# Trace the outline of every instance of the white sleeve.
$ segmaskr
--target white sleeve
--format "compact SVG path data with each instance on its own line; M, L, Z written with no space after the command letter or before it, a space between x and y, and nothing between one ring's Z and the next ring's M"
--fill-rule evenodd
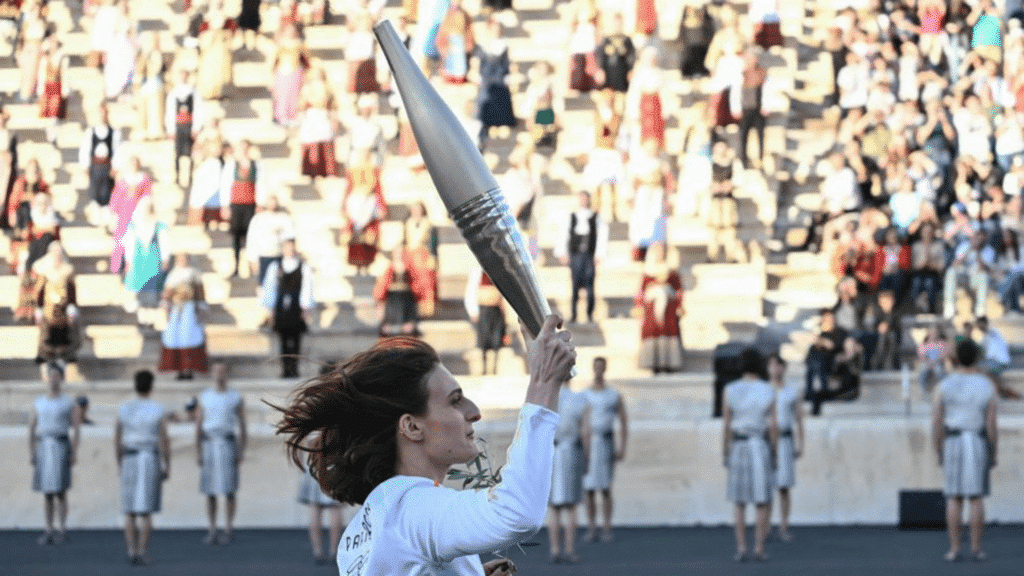
M557 413L534 404L525 404L520 412L516 433L508 452L506 464L502 469L502 481L492 489L476 491L457 491L426 486L410 490L403 499L398 525L410 545L425 556L441 562L447 562L462 556L490 552L503 549L532 537L542 525L545 518L551 483L555 432L559 417Z
M572 219L572 212L567 219L566 217L558 229L558 234L553 249L554 256L558 258L567 258L569 254L569 250L568 246L571 235Z
M156 228L156 238L158 249L160 253L161 263L161 268L164 268L164 264L169 263L171 259L171 254L167 236L167 229L165 226L158 224Z
M265 172L265 166L259 161L255 162L256 175L254 184L255 190L254 197L257 206L262 206L265 200L268 188L267 179Z
M600 260L604 260L607 255L607 248L609 240L609 224L599 215L596 220L597 232L596 236L595 257Z
M482 270L479 266L475 266L473 270L467 275L467 283L464 298L464 306L467 313L470 318L478 316L480 308L478 300L479 286L481 280Z
M233 181L235 165L235 161L232 159L224 162L220 176L221 180L220 191L221 207L227 207L230 205L231 195L231 189Z
M261 298L261 304L264 309L271 311L274 309L277 296L279 263L274 261L268 266L263 282Z
M91 165L90 151L93 134L93 129L90 127L85 130L83 134L78 153L78 162L82 168L87 168Z
M299 297L299 303L301 308L305 311L312 310L315 306L313 287L314 277L311 267L306 263L302 263L302 279Z
M267 212L257 212L250 221L245 241L245 252L248 260L254 264L258 262L260 254L257 245L259 236L264 235L268 233L267 227L263 222L268 219Z
M194 90L193 93L193 112L192 131L195 135L201 130L205 122L206 104L199 92Z
M170 90L165 99L165 116L164 118L166 134L173 137L175 133L176 125L176 119L175 90Z

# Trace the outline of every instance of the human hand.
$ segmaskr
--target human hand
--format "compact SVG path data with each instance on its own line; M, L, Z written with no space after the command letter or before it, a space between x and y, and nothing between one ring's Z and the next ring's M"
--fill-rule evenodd
M533 378L542 382L560 384L570 378L570 372L575 363L576 353L575 348L571 343L571 333L567 331L557 331L562 325L562 319L556 313L547 317L539 333L533 343L533 353L530 358L530 373ZM524 330L524 338L529 339L528 331Z
M510 559L504 558L499 558L488 562L483 565L485 576L509 576L516 573L516 568L514 564Z

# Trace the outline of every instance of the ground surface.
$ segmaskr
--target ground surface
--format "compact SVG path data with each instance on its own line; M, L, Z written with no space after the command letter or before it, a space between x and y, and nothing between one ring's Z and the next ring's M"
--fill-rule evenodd
M985 546L991 559L984 563L967 562L951 565L940 560L946 544L944 531L904 531L875 527L798 528L792 543L773 542L769 546L769 564L736 564L731 561L732 533L728 528L679 528L623 529L616 532L616 541L606 545L581 545L582 562L576 566L548 565L545 533L541 533L532 540L541 544L510 552L521 576L578 575L596 576L768 575L890 575L907 576L982 575L1001 576L1021 573L1024 557L1024 526L988 527ZM64 546L40 548L34 543L38 533L25 531L0 531L0 574L7 576L113 576L124 575L239 576L338 575L335 566L315 566L311 560L308 542L304 530L239 530L232 546L210 547L200 544L202 531L156 531L151 551L156 563L147 567L131 567L124 561L121 534L115 531L74 531Z

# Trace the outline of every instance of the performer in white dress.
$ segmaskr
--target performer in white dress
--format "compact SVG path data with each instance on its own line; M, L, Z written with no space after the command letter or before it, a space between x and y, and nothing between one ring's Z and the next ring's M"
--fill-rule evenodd
M308 465L325 492L342 502L363 505L346 530L336 555L340 573L349 576L399 574L412 576L432 574L508 576L514 568L506 558L482 564L479 554L503 550L531 538L542 524L549 493L559 385L568 378L576 357L567 332L555 332L560 319L548 316L530 355L530 381L514 438L499 483L486 490L457 491L440 485L451 466L473 460L478 454L472 424L480 419L480 410L469 400L429 344L405 336L384 340L298 391L277 430L285 435L294 462Z
M148 554L148 546L152 528L151 514L160 511L162 482L170 476L170 446L165 408L149 399L154 379L152 372L142 369L134 375L136 397L120 405L115 431L115 447L120 476L122 512L126 515L124 530L128 559L132 565L145 565L152 562Z
M608 361L603 357L596 357L593 362L594 379L592 387L584 392L589 406L591 437L587 471L583 479L583 486L586 492L586 504L588 524L588 531L584 541L591 542L596 540L597 493L600 492L603 498L603 517L602 541L609 542L612 538L611 520L613 508L611 489L615 464L623 459L625 455L628 435L628 422L624 400L620 394L607 386L604 376ZM620 432L618 446L615 441L614 424L616 419L620 420Z
M973 341L968 339L959 343L955 349L959 368L940 382L935 398L933 412L933 440L939 463L944 469L944 494L947 500L946 517L950 548L945 557L948 562L960 559L962 511L964 498L970 502L969 520L972 556L977 560L984 560L986 556L982 549L982 536L984 519L983 498L989 494L989 471L996 465L998 430L996 419L997 394L992 380L982 372L978 364L982 353L980 347Z
M64 543L66 528L67 504L66 494L71 482L71 468L75 463L79 443L82 412L72 397L61 393L64 374L57 364L46 364L42 371L48 386L48 393L35 398L29 428L29 444L30 456L34 471L33 478L33 490L42 493L45 499L45 531L38 541L40 545Z
M560 418L554 441L553 477L551 482L550 507L548 530L550 558L553 563L575 563L580 560L575 550L576 544L577 522L576 506L583 499L583 476L587 468L587 454L591 443L589 406L583 394L572 391L566 381L560 390L558 407Z
M207 496L207 508L209 527L204 543L225 545L231 543L236 505L235 495L239 485L239 468L243 460L247 442L247 430L244 401L237 391L228 387L226 364L217 362L212 370L216 387L205 390L199 397L196 415L196 439L198 463L201 469L200 482L200 491ZM225 498L225 530L218 535L216 519L218 495Z
M724 461L728 470L727 485L728 499L735 503L735 535L737 544L736 561L742 562L751 559L758 561L768 560L764 548L769 526L770 503L773 490L772 455L777 444L777 430L775 414L775 396L771 385L765 381L766 369L762 355L754 349L747 349L741 353L739 366L742 377L726 386L723 413ZM755 504L756 516L753 556L748 556L745 516L747 504Z
M790 490L795 484L795 460L802 455L804 443L803 410L799 388L786 383L785 376L786 362L776 353L770 357L768 363L769 379L775 390L776 414L776 423L778 434L775 469L775 485L779 492L780 514L779 530L781 539L787 542L793 540L789 530Z

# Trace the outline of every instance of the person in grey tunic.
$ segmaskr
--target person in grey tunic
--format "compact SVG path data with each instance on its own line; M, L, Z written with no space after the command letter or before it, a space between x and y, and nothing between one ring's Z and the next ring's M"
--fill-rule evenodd
M575 563L580 560L576 552L576 538L577 526L576 507L582 499L582 483L590 444L589 410L585 395L571 390L566 381L559 391L558 410L560 417L554 440L555 444L553 463L553 473L549 503L550 509L548 533L550 549L550 560L554 563Z
M776 423L778 431L778 439L775 463L775 484L779 494L780 517L779 530L780 537L784 542L792 541L792 536L789 530L790 492L795 483L795 461L802 455L804 443L803 408L798 387L786 384L785 375L786 363L777 353L769 358L768 365L769 379L775 390L776 414Z
M170 444L167 429L167 416L164 407L149 399L152 390L154 378L153 373L142 369L134 374L135 398L120 405L114 436L116 457L120 475L122 513L126 515L124 529L128 560L132 565L145 565L152 562L148 554L148 546L152 529L151 514L160 511L162 482L168 479L170 471Z
M944 469L944 494L947 500L946 517L950 548L944 558L953 563L961 558L961 532L963 501L967 499L970 504L969 522L970 526L971 554L975 560L983 560L987 557L982 549L982 534L984 519L983 498L989 494L989 472L996 465L997 435L996 409L998 398L995 386L990 378L983 373L979 365L982 349L973 341L967 338L956 346L957 371L942 380L936 393L933 407L932 436L939 463Z
M609 543L612 539L611 519L613 508L611 488L615 463L624 459L628 434L628 422L624 400L620 394L607 386L604 376L608 361L603 357L596 357L593 362L594 379L592 387L584 392L590 410L590 447L587 472L583 479L583 485L586 492L586 506L588 529L583 541L592 542L596 541L597 492L601 493L603 501L603 523L601 540ZM620 424L619 442L616 446L614 425L617 418Z
M758 561L768 560L764 548L769 526L770 503L773 490L772 461L778 439L775 411L775 396L771 385L765 381L767 375L764 357L755 349L745 349L740 356L741 378L725 386L723 412L723 459L728 471L727 478L728 499L734 503L734 529L737 546L735 560L741 562L751 559ZM754 504L756 512L755 533L753 555L748 555L745 514L747 504Z
M202 541L209 545L216 543L223 545L231 543L236 505L235 495L238 489L239 471L247 444L247 430L244 401L238 392L228 387L226 364L217 362L212 369L216 386L205 391L199 396L196 413L196 435L197 459L201 470L200 491L207 496L208 532ZM225 498L225 531L218 533L216 518L218 495Z
M71 484L71 470L76 461L83 412L73 398L64 394L61 389L65 374L59 366L51 363L44 366L42 370L49 392L34 399L29 428L29 450L33 471L33 490L43 494L45 503L45 531L38 541L39 545L62 544L65 539L66 529L67 501L66 494ZM56 529L54 524L56 515Z

